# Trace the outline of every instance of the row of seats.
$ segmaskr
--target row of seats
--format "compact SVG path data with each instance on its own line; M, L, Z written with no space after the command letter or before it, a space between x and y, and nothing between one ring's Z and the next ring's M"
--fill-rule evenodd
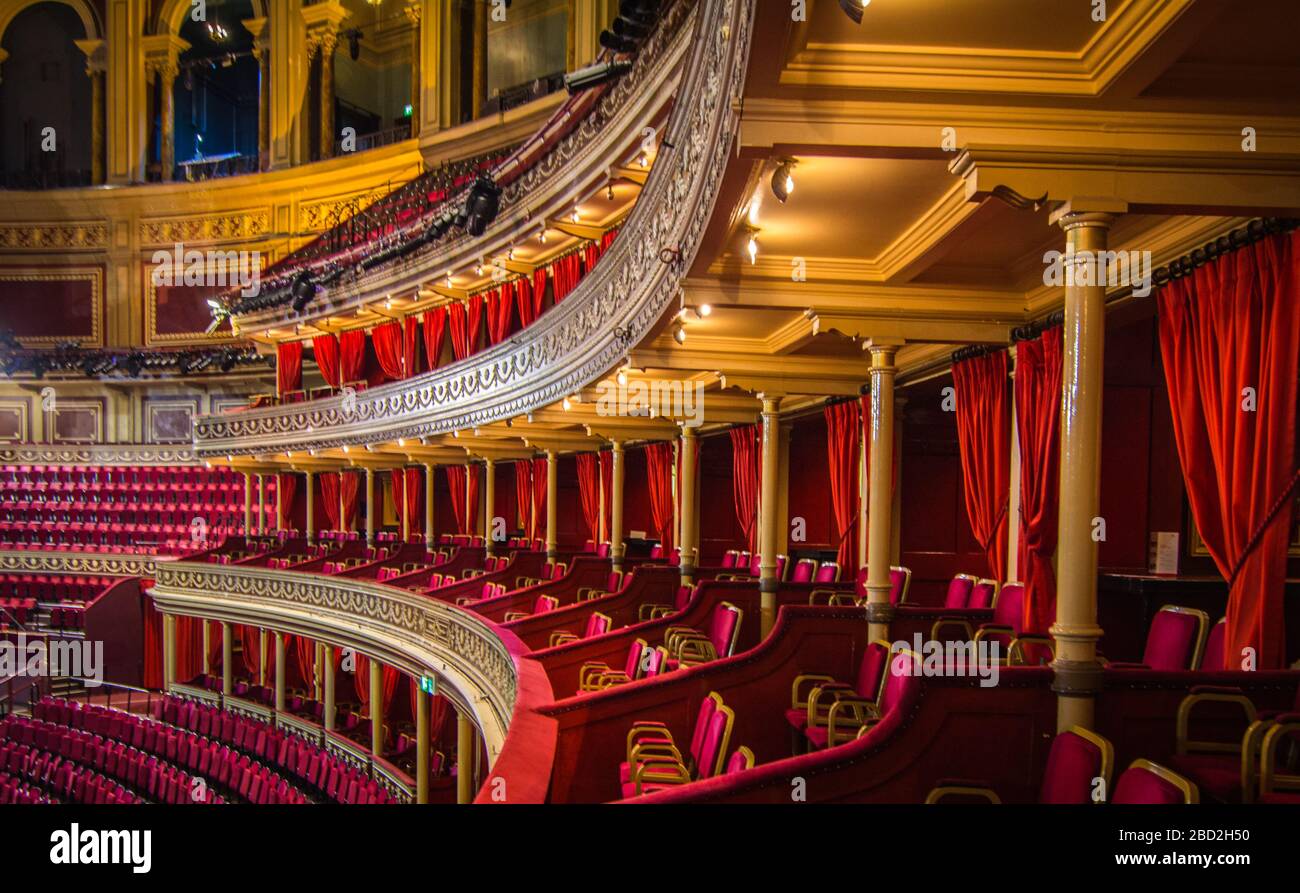
M727 752L735 716L717 692L710 692L701 703L689 744L684 753L666 724L656 720L638 720L628 732L626 761L619 765L619 781L623 797L628 798L723 774L731 774L753 768L754 756L748 747L738 747L727 760Z
M656 676L678 669L712 661L735 654L744 613L739 607L724 601L715 606L705 630L684 626L670 626L665 631L662 644L652 645L639 637L630 646L623 668L618 670L601 661L587 661L579 668L579 691L593 691ZM690 587L679 587L679 599L685 593L689 599Z
M59 755L8 740L0 740L0 766L10 778L24 779L53 793L49 798L35 801L53 803L67 801L84 804L135 804L146 802L120 784L93 769L70 761ZM25 788L26 795L31 796L32 788Z
M33 705L33 717L52 724L88 732L99 737L126 744L176 766L191 770L195 777L214 782L248 802L260 804L303 804L309 802L306 797L275 772L228 747L190 731L175 728L155 719L99 705L90 705L58 698L46 698ZM164 802L186 802L168 799Z
M83 628L85 609L105 591L117 583L120 578L103 576L78 577L64 575L0 574L0 608L20 624L26 624L36 611L39 603L58 603L50 609L49 626L56 628Z
M387 790L356 768L333 756L317 745L258 720L236 715L212 706L169 696L155 705L156 715L164 721L229 743L281 768L320 791L331 800L342 803L386 803L392 800Z
M152 801L179 804L195 802L210 803L224 802L206 783L195 784L195 779L174 765L119 741L110 742L98 735L38 719L12 715L0 723L0 737L85 767L117 781ZM56 792L62 792L56 783Z
M37 786L28 783L18 776L12 775L0 767L0 805L11 804L55 804L59 802Z
M53 489L92 485L110 486L115 485L142 488L209 486L228 489L237 488L242 482L242 476L233 471L221 468L213 469L201 466L67 465L22 465L0 464L0 489Z

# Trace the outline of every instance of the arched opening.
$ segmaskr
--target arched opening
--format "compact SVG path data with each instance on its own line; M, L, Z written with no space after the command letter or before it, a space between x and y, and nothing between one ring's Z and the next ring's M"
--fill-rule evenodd
M208 0L206 21L195 21L189 16L184 17L178 35L190 45L179 57L177 75L173 86L175 179L198 180L257 171L258 161L260 75L252 35L241 23L255 15L251 0ZM160 160L155 149L154 160Z
M334 121L331 147L312 156L334 155L371 148L404 139L411 135L413 62L418 27L397 4L381 5L361 0L345 0L344 6L350 14L341 26L337 44L330 55L321 55L321 65L333 65ZM319 64L313 71L318 90L328 88L330 77L323 78ZM313 132L319 132L318 122L313 121Z
M0 43L7 56L0 71L0 132L6 135L0 148L0 180L6 188L37 189L89 185L94 174L93 101L92 79L87 73L87 56L75 41L92 37L77 12L64 3L42 2L22 10L11 20Z

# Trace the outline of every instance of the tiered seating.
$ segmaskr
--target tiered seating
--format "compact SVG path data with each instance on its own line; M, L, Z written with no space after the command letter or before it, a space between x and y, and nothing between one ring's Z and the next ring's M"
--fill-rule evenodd
M29 784L20 777L11 774L0 767L0 805L9 804L50 804L59 802L35 785ZM0 765L7 765L7 761L0 761ZM0 747L0 754L4 749Z
M89 804L112 803L134 804L145 801L102 773L66 759L60 755L28 745L9 740L0 740L0 767L6 768L3 777L13 780L0 784L0 802L5 802L5 796L15 797L11 802L36 802L57 803L63 801ZM36 793L35 785L54 794L47 799Z
M72 771L72 763L83 767L106 779L111 778L156 801L177 804L196 802L213 803L222 802L207 784L195 785L193 777L163 759L118 741L110 741L100 735L36 718L14 715L0 723L0 738L63 759L63 769L48 765L46 771L56 773L52 780L55 792L66 795L79 802L122 802L117 790ZM77 794L76 786L81 779L90 786L92 799ZM201 799L195 799L195 793L201 794Z
M302 804L308 802L305 796L266 766L191 731L175 729L155 719L106 707L47 697L33 706L34 717L56 725L87 731L107 740L117 741L192 772L194 778L203 778L205 783L218 786L234 797L255 803L270 804ZM166 802L190 802L194 794L178 789L161 798Z
M599 612L593 612L588 618L583 634L579 636L567 630L560 630L552 633L550 637L550 646L552 647L583 639L589 639L610 632L612 621L609 616Z
M352 804L387 803L392 799L383 787L356 768L333 756L320 747L298 736L280 730L266 723L211 706L169 696L156 704L156 714L165 722L211 736L268 763L282 768L293 776L305 782L335 802Z
M119 581L120 577L35 574L0 574L0 607L20 623L24 624L33 619L39 604L47 604L49 608L49 626L55 628L79 629L84 627L85 610L104 592Z
M629 649L623 671L614 670L605 663L598 661L585 662L580 669L579 684L579 691L594 691L644 678L651 678L660 674L668 667L668 650L662 646L651 646L643 639L637 638Z
M711 692L701 703L689 747L685 755L679 749L667 725L658 721L639 721L633 724L627 739L627 760L619 766L621 791L625 798L665 789L722 773L735 715L716 692ZM754 756L750 753L736 765L736 771L752 767Z
M1037 801L1044 804L1085 804L1103 801L1110 784L1114 763L1114 747L1107 738L1077 726L1054 736ZM940 780L926 798L926 804L982 801L999 804L1002 800L992 788L980 781Z
M177 553L195 548L195 519L203 519L205 537L212 540L242 524L242 481L233 471L200 467L50 466L0 465L0 544L10 548L69 547L124 552Z
M714 608L706 632L685 626L672 626L665 631L664 644L669 655L668 669L708 662L734 654L744 612L729 602L722 602Z
M505 616L506 622L554 610L559 605L556 597L540 593L535 601L532 612L522 611L507 612ZM494 595L506 594L503 584L485 584L484 595L485 599ZM492 590L490 595L488 589Z

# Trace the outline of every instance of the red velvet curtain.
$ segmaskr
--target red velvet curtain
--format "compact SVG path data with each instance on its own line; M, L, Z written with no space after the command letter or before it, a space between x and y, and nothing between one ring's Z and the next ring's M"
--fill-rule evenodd
M340 485L342 489L343 512L344 516L342 529L349 530L354 529L358 505L359 481L361 472L341 472Z
M532 538L533 534L532 505L531 460L518 460L514 462L515 475L516 501L519 515L520 527L526 537Z
M244 667L251 681L256 684L260 677L260 648L261 632L259 628L251 625L236 625L234 627L242 648ZM267 651L266 678L269 685L273 677L275 662L274 639L268 635L267 642Z
M415 352L417 329L417 323L415 317L407 317L403 323L389 322L375 327L371 333L372 342L377 360L384 375L387 380L402 380L415 373Z
M487 325L489 344L496 345L506 338L509 333L512 319L513 302L507 288L497 288L487 292Z
M368 715L370 702L370 689L369 658L357 652L355 656L354 688L364 712ZM400 676L399 671L392 667L383 665L381 676L381 686L383 702L383 713L387 716L393 699Z
M539 267L533 271L530 287L534 318L541 315L545 295L548 272L546 267Z
M302 386L302 362L303 346L302 342L284 342L277 345L277 392L281 397L287 392L300 390Z
M291 647L297 670L305 688L310 692L314 689L316 654L316 644L314 640L301 636L294 635L287 645Z
M1010 412L1007 351L999 351L954 362L953 367L959 447L962 463L966 509L973 534L986 554L990 577L1004 581L1006 570L1010 467Z
M352 382L361 380L365 351L366 331L359 329L345 331L338 336L339 346L339 359L341 383L345 385Z
M554 301L557 305L571 292L581 278L580 265L581 261L576 251L554 261L550 266L552 279Z
M547 460L543 458L534 458L532 472L534 517L534 531L532 535L536 538L542 538L548 536L547 525Z
M426 311L423 315L423 333L426 363L427 370L431 371L437 368L441 357L448 316L448 307L444 305Z
M1269 237L1221 257L1161 289L1158 296L1161 352L1171 405L1177 447L1192 514L1203 542L1229 586L1224 665L1240 669L1247 648L1253 649L1258 670L1285 667L1284 594L1288 545L1294 496L1300 477L1296 453L1297 368L1300 363L1300 232Z
M587 528L593 541L599 540L600 534L598 529L599 523L598 458L594 452L577 453L577 475L580 499Z
M856 400L827 405L824 409L827 432L828 464L831 501L839 539L837 558L844 579L854 579L856 574L856 543L853 534L857 524L859 509L859 495L858 491L860 423L859 405Z
M444 465L453 512L456 522L458 533L468 533L466 495L466 467L457 465Z
M649 497L652 519L656 534L666 552L673 547L673 503L672 472L674 460L673 445L669 442L658 442L645 446Z
M1025 587L1023 630L1026 634L1046 635L1055 618L1056 584L1053 560L1058 538L1060 409L1062 364L1062 327L1056 326L1042 333L1039 338L1020 342L1017 348L1016 372L1014 385L1020 458L1020 521L1018 574Z
M312 338L312 346L313 354L319 370L327 385L334 388L341 387L340 368L340 351L338 339L332 333Z
M478 350L478 336L483 313L483 299L481 295L472 295L467 302L458 302L450 305L448 318L453 352L456 361L463 360Z
M339 472L325 472L318 475L320 483L321 498L329 529L336 530L340 529L340 507Z
M613 457L611 451L603 451L598 454L600 465L600 483L605 508L604 517L604 524L600 532L600 542L609 542L611 527L612 496Z
M144 601L143 634L143 682L146 688L159 689L163 687L163 614L156 609L152 599L146 595ZM176 667L177 681L190 682L202 672L202 619L178 616L176 627ZM214 624L219 638L221 624Z
M404 511L406 520L406 531L410 534L423 532L423 523L421 515L422 485L421 470L417 468L408 468L402 469L394 468L390 473L395 512L401 525Z
M474 534L478 516L479 491L481 471L479 466L467 466L466 470L468 486L467 507L467 526L463 533Z
M758 497L760 484L759 451L756 425L748 425L730 429L733 452L733 494L737 518L745 537L747 548L752 552L756 546Z
M531 277L520 277L512 282L509 287L513 292L521 326L525 327L531 324L536 318L540 310L540 306L534 306Z
M279 506L280 510L279 523L280 529L287 530L292 529L292 512L297 486L297 474L291 473L277 473L277 490L279 494Z

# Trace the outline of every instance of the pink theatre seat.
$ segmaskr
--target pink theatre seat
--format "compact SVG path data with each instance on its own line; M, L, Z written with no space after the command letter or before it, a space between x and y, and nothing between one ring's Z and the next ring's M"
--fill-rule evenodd
M1177 804L1194 804L1199 802L1199 792L1194 784L1171 770L1145 759L1138 759L1133 762L1118 779L1111 800L1114 804L1172 805Z

